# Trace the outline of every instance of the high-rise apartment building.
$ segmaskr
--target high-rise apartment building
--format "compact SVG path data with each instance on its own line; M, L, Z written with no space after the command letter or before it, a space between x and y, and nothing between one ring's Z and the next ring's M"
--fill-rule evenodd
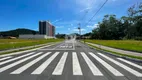
M39 21L39 34L44 35L51 36L55 36L55 27L48 21Z

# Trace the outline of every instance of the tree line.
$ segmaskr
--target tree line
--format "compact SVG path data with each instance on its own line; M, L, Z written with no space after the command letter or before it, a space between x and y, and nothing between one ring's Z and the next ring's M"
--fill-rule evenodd
M84 36L88 36L92 39L102 39L109 40L116 39L114 40L125 39L131 39L142 40L142 1L141 3L135 4L129 8L128 9L128 15L126 16L122 16L120 19L116 18L116 15L105 15L102 21L102 22L97 23L99 24L97 28L93 29L91 33L84 34Z

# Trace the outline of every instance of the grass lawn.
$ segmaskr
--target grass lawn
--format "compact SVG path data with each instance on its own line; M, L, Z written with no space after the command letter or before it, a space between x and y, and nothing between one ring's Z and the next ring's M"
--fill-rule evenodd
M23 47L36 45L41 44L52 42L55 42L62 41L62 39L46 39L48 40L44 39L31 40L27 39L0 39L0 50L4 50L8 49L17 48Z
M140 56L135 56L124 54L111 51L99 48L95 46L93 46L89 44L87 45L98 50L102 50L108 52L121 56L125 56L131 58L139 59L142 60L142 57Z
M106 46L117 48L127 50L133 51L142 52L142 41L132 40L84 40L87 42L95 43L96 44L100 44Z

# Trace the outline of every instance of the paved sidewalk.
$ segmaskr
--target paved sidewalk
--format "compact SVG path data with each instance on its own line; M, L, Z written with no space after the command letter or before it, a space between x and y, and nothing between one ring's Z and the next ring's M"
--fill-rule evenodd
M111 51L120 53L125 54L136 56L142 56L142 53L129 51L118 49L105 46L92 43L86 42L88 44L95 46L99 48L105 49Z

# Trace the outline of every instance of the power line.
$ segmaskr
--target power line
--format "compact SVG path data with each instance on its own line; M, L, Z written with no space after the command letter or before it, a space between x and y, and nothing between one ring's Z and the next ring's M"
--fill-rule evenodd
M88 9L83 16L80 21L80 23L77 24L79 25L78 29L81 30L81 21L83 22L83 21L90 9ZM92 1L92 3L91 6L93 3Z
M83 20L81 21L83 21L90 9L88 9L85 13L83 17L82 17L80 21ZM92 3L91 5L93 5L93 0ZM92 8L92 7L91 6L91 8ZM80 22L80 23L81 23L82 22Z
M104 6L107 2L109 0L106 0L103 4L96 12L90 19L88 22L88 23L85 24L85 26L88 25L88 24L96 15ZM84 19L84 18L87 14L89 10L85 13L85 14L82 19ZM78 29L82 30L81 29L81 27L79 22L78 26L79 25Z
M81 19L83 21L89 10L87 10L84 15ZM81 22L80 21L80 23L81 23Z
M103 4L96 12L90 19L88 22L88 23L85 24L85 26L88 25L88 24L96 15L104 6L106 4L108 0L106 0Z

